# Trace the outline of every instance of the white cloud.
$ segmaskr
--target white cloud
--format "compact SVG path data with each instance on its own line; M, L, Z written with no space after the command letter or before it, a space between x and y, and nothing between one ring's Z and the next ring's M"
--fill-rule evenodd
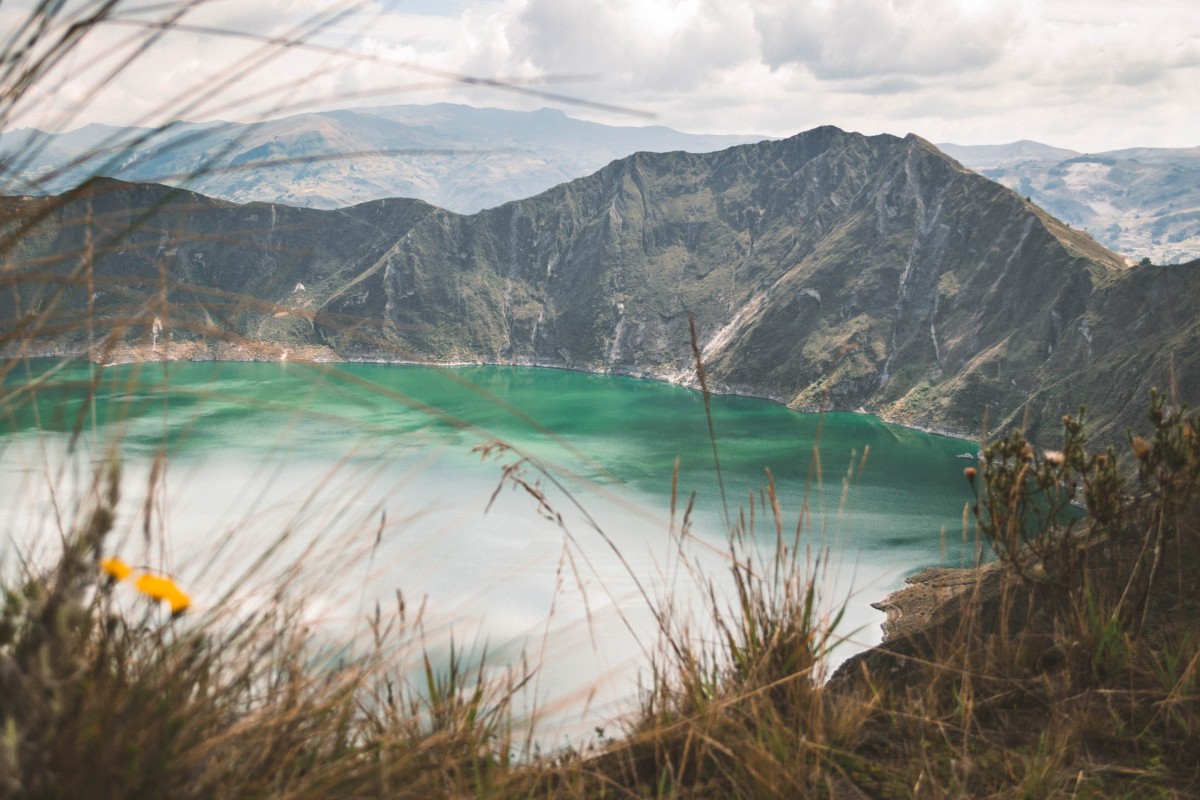
M693 91L721 72L757 57L757 42L749 7L742 3L713 0L530 0L514 20L512 42L531 63L549 73L586 73L604 77L609 84L640 92L656 90Z
M753 15L762 43L762 58L769 66L799 65L820 78L857 78L869 76L926 75L979 69L995 62L1027 25L1025 3L1021 0L999 0L993 3L970 4L954 0L813 0L804 2L773 0L757 4Z
M344 56L295 49L276 54L233 86L185 114L245 119L287 107L314 108L353 104L453 101L521 108L552 104L550 100L457 83L443 74L530 80L590 76L588 80L547 84L544 89L603 104L653 111L659 122L688 130L786 135L824 122L869 133L914 131L936 141L995 142L1028 137L1090 151L1128 145L1198 145L1193 103L1200 76L1200 18L1190 0L960 0L457 0L371 3L364 13L341 19L316 35L318 43L345 48ZM45 118L48 107L67 113L77 101L93 101L72 119L127 123L178 112L257 48L246 40L174 32L140 58L137 67L96 93L86 82L98 57L136 30L100 30L28 112L24 122ZM197 11L196 22L241 32L275 36L339 0L261 0L255 3L211 3ZM637 124L638 119L593 108L566 108L568 113L618 124ZM0 26L10 23L24 6L0 8Z

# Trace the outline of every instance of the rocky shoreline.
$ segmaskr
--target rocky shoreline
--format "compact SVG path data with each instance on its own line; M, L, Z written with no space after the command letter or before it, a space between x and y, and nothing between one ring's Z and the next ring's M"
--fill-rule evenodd
M959 635L962 620L972 619L986 627L994 624L1001 597L1019 579L998 561L969 568L927 568L907 578L905 585L871 606L887 614L880 643L850 657L840 664L826 683L833 691L850 691L862 686L865 675L879 676L899 687L919 678L921 665L935 652L940 641L948 641ZM1015 606L1024 614L1028 608L1027 603Z
M921 632L940 621L940 610L970 591L981 589L986 594L992 594L990 587L999 568L995 562L976 567L958 568L928 567L905 579L905 586L889 594L882 600L870 605L886 614L881 644L886 645Z

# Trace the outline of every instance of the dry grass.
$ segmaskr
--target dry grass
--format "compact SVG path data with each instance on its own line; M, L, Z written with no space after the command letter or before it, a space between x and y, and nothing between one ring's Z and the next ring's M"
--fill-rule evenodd
M1152 438L1131 437L1136 477L1127 477L1115 453L1087 454L1080 420L1066 418L1063 452L1039 453L1018 435L990 446L978 481L978 527L999 555L999 563L949 601L926 629L908 632L843 672L835 684L839 692L870 692L892 716L871 721L872 750L887 779L876 790L897 795L1062 796L1191 796L1200 785L1200 773L1192 755L1200 743L1200 697L1195 672L1200 661L1196 616L1200 546L1197 524L1200 454L1194 427L1179 408L1168 410L1157 395L1151 405ZM1075 498L1083 502L1088 516L1068 526L1052 525L1045 511Z

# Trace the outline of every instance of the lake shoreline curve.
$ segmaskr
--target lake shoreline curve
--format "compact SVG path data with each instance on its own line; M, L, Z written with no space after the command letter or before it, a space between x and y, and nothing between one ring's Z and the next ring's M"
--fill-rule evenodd
M0 359L41 358L85 358L104 366L164 362L281 362L335 364L370 364L450 368L484 366L548 369L599 375L610 375L657 381L700 391L699 382L691 371L599 369L522 359L503 361L474 360L444 361L343 356L323 345L295 345L285 346L263 342L236 344L222 342L212 345L201 342L183 342L157 348L126 348L106 353L104 358L89 357L84 351L61 349L38 352L0 353ZM979 446L979 435L942 425L925 425L887 415L879 410L861 406L856 408L820 407L792 404L782 397L743 386L735 387L709 385L709 392L714 395L755 398L774 402L800 413L844 412L865 414L887 424L936 436L960 440Z

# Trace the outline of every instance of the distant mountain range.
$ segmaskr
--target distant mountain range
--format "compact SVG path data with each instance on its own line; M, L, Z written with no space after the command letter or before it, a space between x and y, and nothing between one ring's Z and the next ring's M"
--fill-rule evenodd
M965 146L940 143L939 148L964 164L1030 198L1066 223L1088 230L1102 244L1133 260L1148 258L1155 263L1175 263L1200 257L1200 148L1139 148L1084 154L1029 141L1020 141L1005 145Z
M525 112L440 104L362 108L303 114L250 124L220 122L175 124L162 131L92 125L53 137L31 129L0 134L0 158L8 167L0 177L0 194L51 194L66 191L96 175L177 186L235 202L261 201L330 210L388 197L415 198L458 213L471 213L534 195L637 152L710 152L765 137L690 135L659 126L621 128L573 119L554 109ZM1003 145L938 145L947 154L1037 203L1061 220L1091 233L1101 243L1135 262L1174 263L1200 257L1200 149L1143 148L1088 155L1026 140Z
M238 205L164 187L99 179L63 198L11 198L0 201L5 268L0 283L0 354L89 352L100 360L185 358L326 358L534 364L694 382L690 319L713 387L776 399L797 408L866 409L897 421L969 434L1023 425L1047 444L1057 440L1061 416L1087 403L1095 436L1111 441L1140 423L1150 386L1173 386L1187 403L1200 400L1200 262L1180 267L1135 267L1012 191L964 167L919 137L863 136L825 126L787 139L737 146L713 153L637 153L535 196L467 216L416 200L388 199L331 211L262 204Z
M714 136L686 134L662 126L618 127L571 119L558 110L523 112L440 104L379 107L303 114L256 123L177 123L162 131L92 125L56 136L29 129L0 134L0 158L8 160L7 174L0 177L0 194L51 194L69 190L97 174L135 182L162 183L237 202L261 201L330 209L388 197L413 197L464 214L532 195L597 170L612 161L639 151L707 152L764 138L759 136Z

